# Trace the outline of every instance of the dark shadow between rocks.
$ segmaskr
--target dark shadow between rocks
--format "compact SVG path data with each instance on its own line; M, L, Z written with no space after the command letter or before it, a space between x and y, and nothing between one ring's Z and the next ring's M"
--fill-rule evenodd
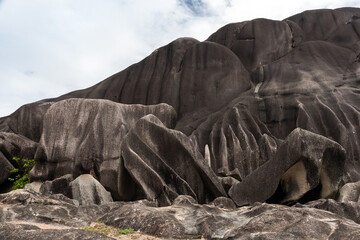
M333 199L337 197L339 190L343 184L344 180L343 179L344 163L346 156L344 152L335 148L327 148L324 152L321 158L321 162L319 166L308 167L312 163L305 158L297 162L282 175L275 193L266 201L267 203L280 204L291 206L297 203L305 204L305 203L323 198L329 198Z

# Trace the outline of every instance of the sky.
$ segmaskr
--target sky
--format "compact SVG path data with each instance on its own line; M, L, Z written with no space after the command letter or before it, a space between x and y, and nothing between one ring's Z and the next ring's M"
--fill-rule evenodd
M282 20L292 15L311 9L347 7L360 7L360 0L299 0L295 1L281 0L132 0L0 0L0 117L9 115L22 105L46 98L56 97L71 91L89 87L143 59L156 49L167 44L180 37L191 37L204 41L215 31L226 24L259 18Z

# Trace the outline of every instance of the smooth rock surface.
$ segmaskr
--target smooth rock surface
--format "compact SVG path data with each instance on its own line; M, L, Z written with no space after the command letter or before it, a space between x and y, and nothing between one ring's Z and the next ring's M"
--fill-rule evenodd
M78 201L80 205L91 205L95 204L99 205L111 202L113 202L110 192L106 191L104 187L95 179L89 174L83 174L78 177L68 185L71 189L72 193L72 198Z
M240 208L236 210L225 210L210 206L193 204L194 205L176 205L161 208L145 207L135 202L134 205L125 205L113 212L104 215L101 220L108 224L118 227L123 227L134 226L135 229L167 238L186 236L200 237L202 235L207 239L252 239L256 238L275 239L356 239L359 233L358 224L329 212L310 208L298 208L264 204L256 204L252 206ZM114 216L126 215L126 218L119 218ZM155 224L148 224L151 222Z
M302 129L297 128L288 136L280 146L274 158L263 165L252 173L242 181L233 185L229 192L230 196L238 206L265 201L271 197L279 186L278 196L274 196L276 202L292 203L298 200L311 190L321 185L321 189L311 197L318 198L325 198L334 197L343 183L344 172L345 150L337 143L324 137Z
M17 190L4 194L0 194L0 237L14 236L14 232L23 233L32 232L28 236L46 237L46 234L65 234L71 232L76 236L94 236L72 229L76 227L90 226L90 222L101 221L108 225L123 229L132 228L154 236L166 238L199 238L204 237L208 239L252 239L256 238L271 239L357 239L360 233L360 225L350 219L355 216L346 214L346 211L339 212L340 215L324 210L318 209L322 202L337 203L332 200L323 200L305 205L299 204L295 207L291 207L262 203L258 203L245 207L230 210L210 205L198 205L188 196L179 196L173 205L159 208L155 203L144 200L133 202L115 202L102 205L82 206L77 207L65 197L61 198L56 195L43 196L35 192L24 190ZM48 228L57 230L46 231L35 229L36 224L45 224ZM23 226L15 223L23 223L27 221L31 225ZM359 204L354 202L354 208L359 208Z
M11 175L11 170L15 169L14 168L13 166L5 156L0 152L0 185L8 179Z
M42 131L42 127L43 117L47 110L52 104L52 102L39 102L35 103L27 104L21 107L7 118L0 119L2 129L0 131L9 132L24 136L36 142L38 142L40 139Z
M174 126L176 118L176 114L172 107L165 104L161 104L152 106L134 105L128 105L116 103L106 100L74 99L70 99L55 103L49 108L44 117L43 130L37 151L35 157L36 164L29 174L32 181L39 181L52 180L67 174L72 174L74 178L82 174L88 174L92 173L108 191L110 191L115 199L128 199L129 192L124 192L119 186L120 183L134 184L123 168L121 157L120 145L127 132L134 126L138 119L148 114L153 114L159 118L165 125L170 127Z
M26 190L33 191L37 193L40 193L40 190L43 184L43 182L36 181L25 185L24 189Z
M11 133L1 132L0 133L0 150L9 161L12 161L12 157L16 157L22 159L33 159L38 145L37 143L21 135Z
M74 179L72 175L71 174L67 174L63 176L62 176L51 181L47 181L40 183L41 185L38 192L44 195L55 194L62 194L67 197L72 198L72 190L70 186L70 184ZM37 182L33 182L31 184L35 183Z
M11 175L11 170L15 167L20 169L22 162L19 162L19 164L13 160L13 156L22 159L33 159L37 148L37 143L23 136L12 133L0 132L0 189L2 188L6 189L11 184L7 180ZM4 192L2 189L0 192Z
M360 182L356 182L352 183L348 183L343 186L340 190L339 192L339 196L337 197L337 201L342 202L347 202L351 201L356 202L360 202Z
M312 201L307 203L303 205L299 204L296 204L296 207L309 208L323 209L323 210L331 212L337 215L351 220L359 224L360 224L360 206L358 203L350 201L348 202L338 202L332 199L317 199L319 200Z
M152 115L148 115L140 119L125 137L121 145L122 155L124 162L124 166L132 178L142 190L147 199L155 201L161 206L170 205L178 195L190 195L200 203L206 203L219 196L227 196L219 180L215 174L207 164L205 160L195 147L188 137L179 131L168 129L159 119ZM126 189L127 185L122 187Z

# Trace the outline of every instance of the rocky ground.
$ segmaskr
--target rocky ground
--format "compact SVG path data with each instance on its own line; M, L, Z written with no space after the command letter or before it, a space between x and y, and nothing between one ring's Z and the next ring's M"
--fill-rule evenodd
M199 205L189 196L179 196L170 207L156 207L155 203L144 200L132 202L115 202L99 205L79 206L72 200L60 194L49 195L45 196L30 190L18 190L0 195L0 217L1 221L0 234L0 239L114 239L98 233L80 230L87 226L92 226L98 222L121 229L135 229L136 233L121 236L120 239L156 239L160 238L193 239L329 239L358 239L360 235L360 204L356 202L340 202L322 199L304 204L298 204L291 207L281 205L262 203L257 203L244 207L236 208L230 199L224 198L217 199L212 204Z

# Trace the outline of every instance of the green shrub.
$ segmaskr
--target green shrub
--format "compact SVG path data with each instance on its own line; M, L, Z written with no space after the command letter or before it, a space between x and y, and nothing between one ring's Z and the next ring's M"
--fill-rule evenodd
M119 234L125 235L130 234L135 232L134 229L130 228L131 229L120 229L118 230Z
M107 236L120 237L121 237L121 235L133 234L137 232L133 230L135 229L120 229L110 226L107 225L101 222L98 222L94 224L93 225L81 228L80 229L87 231L95 232L100 233Z
M17 175L13 178L8 178L8 180L14 182L12 188L12 190L20 189L24 188L26 184L30 183L29 174L30 170L32 169L35 164L35 161L33 160L26 159L22 159L15 157L13 157L13 159L17 164L19 167L12 170L11 171L12 174L16 174Z

